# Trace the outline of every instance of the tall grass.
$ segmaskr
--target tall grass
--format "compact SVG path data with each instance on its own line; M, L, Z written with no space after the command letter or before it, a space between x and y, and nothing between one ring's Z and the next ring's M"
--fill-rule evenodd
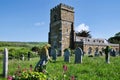
M69 79L71 76L75 76L77 79L78 80L119 80L120 78L120 58L119 56L115 57L111 57L110 60L110 64L105 63L105 61L104 56L98 57L90 57L84 56L83 59L83 63L81 64L74 64L74 56L72 56L70 61L72 62L68 63L67 63L62 60L64 60L63 57L58 57L56 62L54 63L50 63L50 61L47 65L47 69L49 76L49 77L54 78L58 78L58 80L61 80L63 77L63 65L67 65L68 69L65 74L69 78L65 78L69 80ZM9 62L9 70L8 75L13 75L14 73L17 69L17 68L19 64L21 68L29 68L30 65L36 66L34 65L39 61L39 57L36 58L34 58L30 61L29 61L11 60ZM2 68L1 70L2 66L2 62L0 60L0 75L2 70ZM4 79L2 78L0 78L2 80Z

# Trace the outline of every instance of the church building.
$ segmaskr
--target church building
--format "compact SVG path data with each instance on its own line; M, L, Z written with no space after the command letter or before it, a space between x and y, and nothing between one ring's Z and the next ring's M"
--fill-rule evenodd
M74 8L65 4L60 3L60 4L56 6L50 10L50 24L49 39L49 44L51 44L51 47L57 49L58 51L58 55L59 55L63 56L64 52L64 49L68 48L73 49L75 49L77 47L81 47L84 52L84 53L88 54L88 53L91 49L91 53L93 53L97 50L101 51L108 45L109 45L114 49L117 51L119 51L119 44L113 44L109 43L104 39L96 39L92 38L80 37L76 36L74 29Z

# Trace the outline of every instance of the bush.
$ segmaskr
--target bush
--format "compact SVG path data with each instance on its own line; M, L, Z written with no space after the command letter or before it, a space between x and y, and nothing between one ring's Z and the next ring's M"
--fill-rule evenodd
M46 80L47 78L47 76L41 72L29 71L24 71L20 73L15 75L14 77L13 75L13 79L18 80Z
M31 55L30 56L31 58L39 56L34 52L31 52L30 49L26 48L16 49L12 48L10 49L9 50L9 59L20 59L21 58L21 54L22 55L27 58L28 57L28 53L29 51Z
M42 72L38 72L32 71L32 65L30 65L30 69L21 69L19 65L18 68L13 76L8 76L8 80L10 79L11 80L46 80L47 78L47 76L43 73Z
M4 55L0 54L0 60L4 59L1 57Z

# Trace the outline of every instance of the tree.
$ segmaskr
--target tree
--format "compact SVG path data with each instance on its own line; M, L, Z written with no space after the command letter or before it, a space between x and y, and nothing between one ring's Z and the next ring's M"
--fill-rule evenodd
M120 44L120 32L117 33L113 36L115 37L111 37L107 40L111 43L113 43Z
M76 33L76 35L82 37L86 37L91 38L91 36L90 31L83 30L81 31Z
M120 37L120 32L119 32L115 34L115 37Z
M40 50L40 48L36 46L32 47L31 51L35 52L39 52Z

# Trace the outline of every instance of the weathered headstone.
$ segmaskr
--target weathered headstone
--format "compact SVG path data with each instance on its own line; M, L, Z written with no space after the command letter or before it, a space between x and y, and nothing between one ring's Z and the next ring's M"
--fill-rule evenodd
M20 57L20 59L24 61L24 54L21 54Z
M4 49L4 53L3 64L3 77L5 77L6 79L8 72L8 52L7 48Z
M56 61L57 57L57 50L53 48L51 50L51 55L53 60Z
M110 52L110 55L115 57L116 56L116 52L113 48Z
M81 48L77 47L79 48L76 48L75 53L75 63L82 63L82 56L83 52Z
M93 57L92 53L92 49L93 48L89 47L88 52L88 57Z
M99 51L97 47L95 51L95 56L99 56Z
M31 59L31 54L32 53L28 52L28 61L32 60Z
M108 45L105 50L105 59L106 63L110 63L110 49Z
M70 53L69 49L66 49L64 52L64 61L66 62L70 62Z

